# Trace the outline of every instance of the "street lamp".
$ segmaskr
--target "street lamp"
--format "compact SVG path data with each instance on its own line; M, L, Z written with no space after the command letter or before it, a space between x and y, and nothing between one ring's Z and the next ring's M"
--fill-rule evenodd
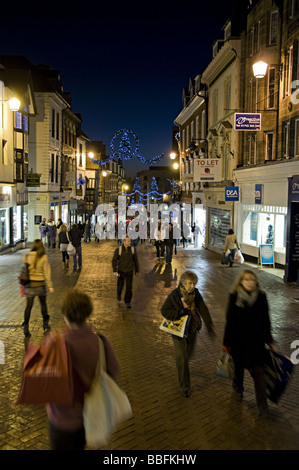
M103 192L103 202L105 205L105 179L107 175L107 171L105 170L102 171L102 175L104 178L103 183L104 181Z
M258 61L252 65L253 69L253 73L255 78L264 78L267 72L268 64L263 61Z
M11 111L15 112L19 111L19 110L21 103L19 99L18 101L18 99L14 97L9 100L8 101L9 106Z
M170 155L170 159L174 160L175 158L176 160L176 156L177 156L175 152L171 152Z

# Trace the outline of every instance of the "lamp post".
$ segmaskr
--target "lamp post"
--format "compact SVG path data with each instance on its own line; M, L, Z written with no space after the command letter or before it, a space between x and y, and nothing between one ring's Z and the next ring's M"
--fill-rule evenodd
M103 202L105 205L105 179L107 175L107 171L105 170L103 170L102 173L103 179L104 177L103 181L104 185L103 186Z

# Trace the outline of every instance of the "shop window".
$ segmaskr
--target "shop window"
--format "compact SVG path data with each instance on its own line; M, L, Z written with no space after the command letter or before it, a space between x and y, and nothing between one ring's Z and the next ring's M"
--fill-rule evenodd
M267 132L266 135L266 160L270 161L273 160L273 136L274 136L273 132Z
M1 248L9 243L9 209L0 209L0 248Z
M274 214L260 213L259 215L260 221L261 239L261 243L259 244L273 244L274 246Z
M277 251L283 251L284 253L286 246L286 235L287 219L286 215L282 214L276 214L275 217L275 240L274 249Z
M242 242L246 244L256 246L257 244L257 240L258 220L258 216L257 212L243 212L243 238Z

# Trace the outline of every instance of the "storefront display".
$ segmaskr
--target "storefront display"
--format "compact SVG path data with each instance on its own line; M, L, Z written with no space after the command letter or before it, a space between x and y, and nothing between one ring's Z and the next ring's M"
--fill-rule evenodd
M9 208L4 208L6 209L0 209L0 249L9 244L10 223L8 222L10 221L9 216Z
M226 237L228 233L228 231L231 227L231 213L229 210L225 210L216 208L211 208L210 206L209 211L209 216L210 238L210 246L217 249L222 250L224 246Z

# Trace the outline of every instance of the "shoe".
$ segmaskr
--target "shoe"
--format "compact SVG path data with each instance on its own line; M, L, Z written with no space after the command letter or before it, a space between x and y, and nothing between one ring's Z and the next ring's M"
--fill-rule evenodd
M121 301L121 297L119 296L117 296L117 300L120 301Z
M49 331L51 328L51 327L48 323L48 322L44 323L43 324L43 328L45 333Z
M22 325L24 329L23 328L24 334L24 336L27 338L31 337L31 333L29 331L29 325L25 325L24 322Z
M73 272L76 272L77 268L74 267L73 270Z
M190 391L188 390L186 391L181 391L181 394L186 398L190 397Z
M131 308L131 304L129 303L127 303L125 304L127 308Z

